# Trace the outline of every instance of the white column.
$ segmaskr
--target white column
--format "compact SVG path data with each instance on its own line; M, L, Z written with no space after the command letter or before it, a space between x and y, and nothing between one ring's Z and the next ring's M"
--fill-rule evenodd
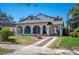
M62 36L62 27L60 25L60 36Z
M47 31L47 35L49 35L49 28L48 24L46 28Z
M22 33L23 31L22 35L24 35L24 29L25 27L23 25L22 29L23 29Z
M40 34L42 35L43 30L41 25L40 27Z
M15 35L17 35L17 24L15 27Z
M55 25L54 28L54 34L57 34Z
M31 35L33 35L33 26L31 26Z

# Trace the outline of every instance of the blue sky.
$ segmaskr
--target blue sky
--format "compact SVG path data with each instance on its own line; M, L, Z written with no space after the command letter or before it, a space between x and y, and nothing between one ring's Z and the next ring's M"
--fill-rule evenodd
M30 15L36 15L40 13L41 13L51 16L58 16L63 17L63 19L66 25L67 14L69 9L75 7L75 4L73 3L37 3L37 6L33 6L27 7L29 6L23 6L16 3L0 3L0 8L1 10L9 15L12 15L14 17L14 21L20 21L18 20L22 17L26 17Z

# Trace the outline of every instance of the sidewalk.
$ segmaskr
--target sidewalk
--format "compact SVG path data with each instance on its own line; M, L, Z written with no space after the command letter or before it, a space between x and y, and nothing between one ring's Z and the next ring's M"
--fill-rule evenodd
M16 50L24 48L25 46L13 44L0 44L0 48L12 49Z

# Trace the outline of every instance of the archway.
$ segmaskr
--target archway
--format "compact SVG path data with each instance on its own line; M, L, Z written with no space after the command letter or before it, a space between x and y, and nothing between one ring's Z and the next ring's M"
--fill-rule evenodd
M31 34L31 30L30 26L26 26L24 29L24 34Z
M40 34L40 27L36 25L37 26L34 26L33 30L33 34Z

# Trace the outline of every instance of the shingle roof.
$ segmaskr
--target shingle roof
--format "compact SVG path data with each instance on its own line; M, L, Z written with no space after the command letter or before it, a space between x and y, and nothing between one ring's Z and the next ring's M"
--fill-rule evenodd
M9 27L13 27L17 24L9 22L8 22L0 22L0 26L6 27L4 26Z
M59 16L55 17L52 17L41 13L35 16L31 16L33 15L28 16L28 17L21 20L19 21L21 22L27 20L41 20L44 19L42 20L47 19L54 19L54 21L57 20L63 20L60 18L56 18Z
M29 17L28 15L28 17L21 20L19 21L21 22L25 20L40 20L40 18L38 18L35 16L30 15Z
M52 17L41 13L37 15L36 16L36 17L41 16L43 16L53 19L57 17Z

